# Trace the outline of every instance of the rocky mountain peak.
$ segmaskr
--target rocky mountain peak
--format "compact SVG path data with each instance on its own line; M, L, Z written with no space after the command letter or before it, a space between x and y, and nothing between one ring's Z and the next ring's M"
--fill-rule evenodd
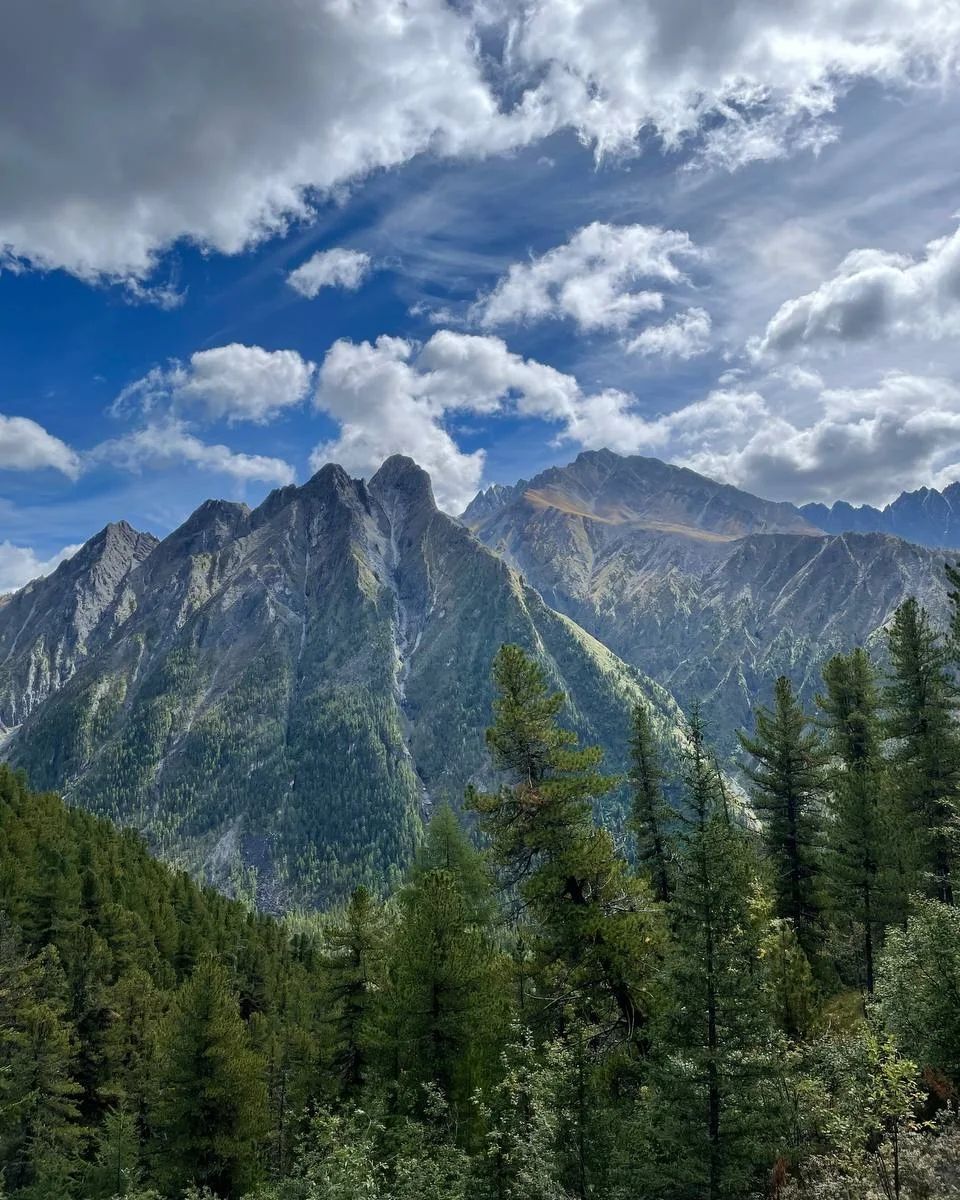
M370 480L368 488L370 494L380 505L397 531L425 521L437 512L430 476L409 457L401 455L393 455L386 460Z

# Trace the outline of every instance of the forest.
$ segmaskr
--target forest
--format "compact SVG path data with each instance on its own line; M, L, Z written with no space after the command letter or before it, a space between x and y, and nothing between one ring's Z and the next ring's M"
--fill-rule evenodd
M0 767L0 1193L8 1200L869 1200L960 1198L960 569L949 567L953 623L939 630L914 599L897 609L885 645L832 658L808 712L785 677L770 681L770 701L741 736L743 788L721 769L698 706L691 707L680 752L660 745L645 705L623 713L631 766L625 778L607 774L599 748L578 745L539 664L517 646L490 647L496 695L486 742L500 786L467 792L462 814L438 806L406 877L389 892L359 887L340 908L274 919L151 858L138 835L30 788L25 776ZM621 835L596 821L603 798L621 788L629 794L630 827Z

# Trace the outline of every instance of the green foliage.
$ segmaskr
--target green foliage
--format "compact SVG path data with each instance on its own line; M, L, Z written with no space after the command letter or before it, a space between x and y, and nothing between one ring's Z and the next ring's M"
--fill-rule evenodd
M900 807L910 826L918 847L917 865L921 884L929 895L951 903L960 824L960 739L955 720L959 690L950 670L950 651L931 625L927 612L911 597L898 608L889 631L889 649L893 672L884 696L888 713L886 733L894 741L891 769Z
M822 934L821 917L820 871L822 858L822 824L820 808L823 790L823 753L818 732L812 728L786 676L780 676L775 683L773 709L758 708L755 713L755 736L740 735L740 743L754 761L744 768L753 785L752 800L763 826L765 849L773 869L776 916L791 920L803 951L812 957L818 950Z
M210 959L202 959L179 991L161 1032L156 1096L150 1122L164 1131L162 1147L158 1147L158 1176L177 1188L192 1183L210 1187L216 1194L235 1196L256 1177L257 1147L266 1132L266 1096L263 1082L264 1064L253 1049L225 968Z
M630 782L632 790L631 827L636 839L636 850L638 865L648 878L655 896L661 902L669 901L672 888L671 867L668 858L668 844L673 815L664 798L664 781L666 777L647 706L640 701L633 708L630 741Z
M713 1200L747 1194L774 1160L783 1137L783 1118L774 1069L782 1050L764 995L762 957L764 931L758 912L759 865L747 834L731 822L714 762L706 745L698 712L692 715L686 776L689 816L676 836L676 883L671 909L674 938L668 962L668 983L673 1002L664 1010L650 1104L651 1137L648 1187L665 1200L695 1195Z
M257 799L264 838L278 836L287 867L315 897L367 876L342 907L275 920L255 911L258 879L234 902L152 859L137 836L26 787L23 778L0 768L0 1167L8 1200L680 1200L939 1200L956 1194L960 1141L950 1115L960 1088L960 928L942 867L953 850L952 752L957 736L952 667L921 609L904 607L893 624L893 679L884 693L863 650L828 662L819 707L824 750L784 679L745 739L760 829L718 767L694 704L676 783L650 711L631 693L620 718L630 737L634 864L599 818L618 781L603 771L600 750L576 742L584 717L549 686L544 667L516 646L503 646L494 662L494 722L487 737L497 786L469 794L486 851L479 853L449 805L439 803L420 838L418 784L404 755L383 762L397 716L392 697L360 697L351 686L304 699L317 724L298 728L286 709L291 681L263 661L250 663L249 686L265 685L263 726L214 731L209 710L168 760L170 787L181 786L177 755L196 755L217 810L224 778L237 788L231 738L245 737L295 771L281 792L266 781ZM168 685L207 686L185 656L138 694L138 742L111 741L111 702L60 751L86 754L105 738L101 763L114 762L105 807L124 806L124 788L176 727ZM346 829L317 802L316 782L354 794L356 828ZM202 817L203 794L178 795L171 837ZM326 750L333 735L355 748L347 770ZM373 845L379 802L390 834ZM353 858L342 862L329 852L328 832ZM412 862L401 883L394 865Z
M861 953L853 981L873 992L876 956L886 924L901 912L906 901L904 878L911 851L908 828L897 821L887 764L882 755L882 726L876 673L865 650L857 648L849 656L834 656L823 669L825 692L817 697L830 760L828 776L831 820L828 826L826 876L835 915L860 931Z
M894 928L889 931L878 969L877 998L885 1026L892 1031L903 1051L925 1068L944 1074L955 1089L960 1090L960 911L954 906L931 900L918 901L904 929Z
M494 661L495 721L487 736L494 760L511 781L492 793L471 795L471 806L480 814L482 830L490 837L493 856L507 887L518 889L526 904L541 965L540 1003L559 989L571 989L592 1021L614 1019L625 1036L634 1037L648 1021L647 965L657 924L650 917L646 889L629 875L625 862L615 853L609 833L593 824L592 802L613 788L616 781L600 772L602 753L598 747L576 748L576 735L557 724L565 699L548 691L542 668L517 646L503 646Z

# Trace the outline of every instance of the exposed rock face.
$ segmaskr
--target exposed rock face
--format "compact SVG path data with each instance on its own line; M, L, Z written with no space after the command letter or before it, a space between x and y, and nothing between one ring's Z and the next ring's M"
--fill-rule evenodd
M733 753L736 729L750 720L750 711L778 673L789 674L810 701L819 684L820 669L828 656L858 644L875 644L898 603L914 593L940 617L945 603L941 557L931 551L882 534L823 536L789 505L775 505L652 460L601 453L581 456L568 467L545 472L496 511L474 524L479 537L517 567L553 607L566 613L622 657L668 688L683 707L701 698L722 748Z
M634 697L647 697L666 736L675 737L677 711L669 696L563 616L557 614L501 560L434 504L429 478L410 459L390 458L367 485L329 464L304 486L274 491L258 509L207 503L128 573L101 640L56 691L33 708L5 751L28 770L35 785L62 788L71 801L111 814L146 831L162 851L224 878L239 862L259 868L264 903L281 896L323 897L364 876L380 881L411 855L424 812L439 797L458 801L468 780L483 780L489 769L482 735L490 717L492 656L503 641L516 641L540 656L555 684L570 696L570 718L582 734L623 754L626 709Z
M73 675L87 656L96 653L128 615L134 598L129 585L130 576L157 546L157 539L122 522L109 525L89 541L74 557L62 563L51 575L34 581L0 603L0 736L17 726Z
M954 482L941 491L925 487L913 492L904 493L881 510L868 505L855 507L841 500L829 507L822 504L806 504L800 510L808 519L828 532L837 533L848 531L889 533L925 546L960 549L960 482Z

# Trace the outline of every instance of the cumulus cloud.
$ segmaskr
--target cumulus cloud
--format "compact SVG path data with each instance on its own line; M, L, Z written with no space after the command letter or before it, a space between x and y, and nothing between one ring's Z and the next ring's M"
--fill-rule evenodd
M869 342L888 337L921 337L934 340L957 336L960 331L960 230L929 243L921 259L874 249L857 250L847 256L834 276L812 291L783 304L768 324L763 336L749 347L755 356L785 354L799 350L815 350Z
M665 301L662 292L637 286L644 280L677 284L687 279L676 260L695 260L700 254L686 233L638 224L619 226L594 222L575 233L568 242L526 263L514 263L489 294L475 304L470 315L479 325L490 328L512 323L553 318L570 318L584 331L625 331L639 315L662 310Z
M46 468L54 469L71 478L76 478L80 469L80 458L71 448L31 419L17 416L10 417L0 414L0 470L32 470Z
M694 307L681 312L662 324L648 327L629 342L626 348L629 352L649 356L658 356L666 358L689 359L704 353L710 348L711 318L705 309Z
M331 347L320 369L315 404L341 425L338 437L315 448L310 462L315 469L331 459L357 474L370 475L391 453L405 453L415 458L432 475L438 503L452 511L460 511L479 487L484 464L484 451L462 452L444 422L455 413L493 414L509 406L525 414L560 420L573 414L581 396L575 379L545 365L510 352L500 338L474 336L442 330L422 346L399 338L381 336L375 343L340 340Z
M960 387L947 380L893 372L871 387L825 389L809 412L802 416L751 393L742 398L743 412L734 413L711 434L709 430L699 434L684 459L690 466L768 497L798 501L836 499L840 489L844 498L856 502L884 503L900 491L928 484L942 486L960 477ZM683 419L683 410L669 418L674 425Z
M315 254L290 273L287 278L287 284L306 298L315 298L323 287L338 287L348 290L357 290L371 271L371 259L368 253L342 248L333 248Z
M247 421L261 424L269 421L285 410L301 404L308 395L316 366L291 350L268 351L260 347L235 343L194 353L187 364L175 361L165 368L156 367L122 391L114 404L115 414L138 408L148 412L168 404L210 420Z
M701 136L706 158L729 167L822 144L837 97L855 80L869 78L894 87L939 83L954 76L960 28L957 5L940 0L800 0L775 6L766 0L718 0L710 5L676 0L551 0L456 6L443 0L277 1L239 7L230 0L103 3L86 0L55 6L35 0L8 0L0 55L0 135L6 170L0 205L0 256L42 269L63 268L85 279L148 277L163 249L182 237L221 253L234 253L309 216L312 197L425 152L446 156L494 154L571 127L600 154L633 153L651 133L671 148ZM496 88L509 78L509 96Z
M171 417L165 417L119 437L102 443L89 452L89 461L94 464L102 464L137 473L150 469L160 469L188 465L207 472L229 476L240 482L263 482L282 485L295 481L295 472L292 466L279 458L235 452L223 444L206 443L192 433L182 421Z
M0 545L0 593L6 593L17 590L36 578L50 573L62 562L71 557L81 548L80 544L67 546L47 560L41 560L32 548L18 546L4 540Z

